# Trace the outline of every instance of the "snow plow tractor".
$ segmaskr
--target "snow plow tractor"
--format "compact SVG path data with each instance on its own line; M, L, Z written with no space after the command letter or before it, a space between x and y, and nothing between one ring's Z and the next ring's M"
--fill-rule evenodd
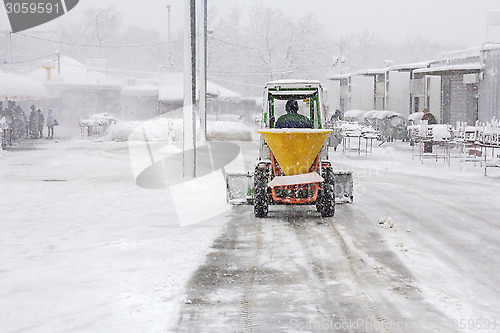
M333 217L335 210L335 174L328 158L328 137L332 130L326 128L326 113L322 102L323 91L319 81L293 81L271 81L265 85L264 103L260 133L259 157L253 173L227 174L228 202L236 197L235 193L245 196L253 201L255 217L267 217L270 205L314 205L322 217ZM341 196L347 189L352 200L352 173L349 173L350 191L342 185ZM247 191L243 189L249 184ZM236 186L239 179L240 187Z

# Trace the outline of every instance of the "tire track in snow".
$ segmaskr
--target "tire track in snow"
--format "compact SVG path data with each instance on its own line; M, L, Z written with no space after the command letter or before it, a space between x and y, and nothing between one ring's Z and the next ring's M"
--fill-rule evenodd
M418 318L436 323L440 317L433 307L425 303L415 288L407 286L408 271L386 245L367 240L376 237L363 221L354 224L361 241L357 243L345 230L337 230L353 224L351 219L361 219L349 206L338 207L336 219L321 219L307 207L273 207L268 219L254 219L248 206L234 207L232 218L228 222L224 231L213 244L214 251L209 254L205 264L199 268L187 286L186 304L181 311L177 331L184 332L242 331L247 332L286 332L310 325L306 331L332 331L335 325L344 325L334 331L347 332L362 331L349 327L348 323L362 320L364 325L371 325L370 332L389 332L391 326ZM373 264L377 253L390 258L376 262L378 269ZM422 332L421 328L405 331Z

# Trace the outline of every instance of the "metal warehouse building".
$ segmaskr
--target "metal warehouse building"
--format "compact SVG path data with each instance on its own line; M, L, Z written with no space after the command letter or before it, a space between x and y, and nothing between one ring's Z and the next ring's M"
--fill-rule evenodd
M458 121L464 121L471 125L480 122L488 122L495 118L500 119L499 97L500 93L500 45L486 44L476 48L443 54L439 60L435 60L411 64L397 65L381 69L368 70L347 74L331 76L328 83L328 100L330 112L338 109L344 112L351 109L364 110L386 110L398 112L406 116L427 108L433 113L438 121L442 123L454 124Z

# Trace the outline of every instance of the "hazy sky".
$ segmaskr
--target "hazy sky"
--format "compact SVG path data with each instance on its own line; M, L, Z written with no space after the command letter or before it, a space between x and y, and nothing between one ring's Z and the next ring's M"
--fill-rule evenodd
M222 15L235 4L248 8L257 5L284 8L291 15L299 16L308 11L313 12L335 39L344 34L361 32L368 30L378 34L381 39L388 41L403 41L408 37L419 35L431 40L476 46L484 42L486 38L486 21L488 9L500 9L500 0L342 0L310 0L306 1L290 0L208 0L210 9L214 4L217 9L217 15ZM116 3L124 15L125 24L156 28L160 31L167 31L167 4L171 4L171 23L173 33L182 29L184 0L80 0L79 4L70 12L57 20L73 20L89 7L103 6L109 3ZM7 30L5 8L1 5L0 16L0 29ZM489 32L492 38L499 33L500 28L496 27ZM47 24L41 29L50 29L54 25Z

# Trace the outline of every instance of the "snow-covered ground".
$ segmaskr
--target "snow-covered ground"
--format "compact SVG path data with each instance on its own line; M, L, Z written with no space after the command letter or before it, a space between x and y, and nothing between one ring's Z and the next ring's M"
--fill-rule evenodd
M176 217L168 190L146 190L136 186L131 170L126 143L104 142L76 139L55 141L42 139L28 150L4 151L0 161L0 324L2 332L78 332L164 332L176 321L178 304L184 300L183 287L190 274L203 260L212 240L219 232L221 220L214 220L181 229Z

